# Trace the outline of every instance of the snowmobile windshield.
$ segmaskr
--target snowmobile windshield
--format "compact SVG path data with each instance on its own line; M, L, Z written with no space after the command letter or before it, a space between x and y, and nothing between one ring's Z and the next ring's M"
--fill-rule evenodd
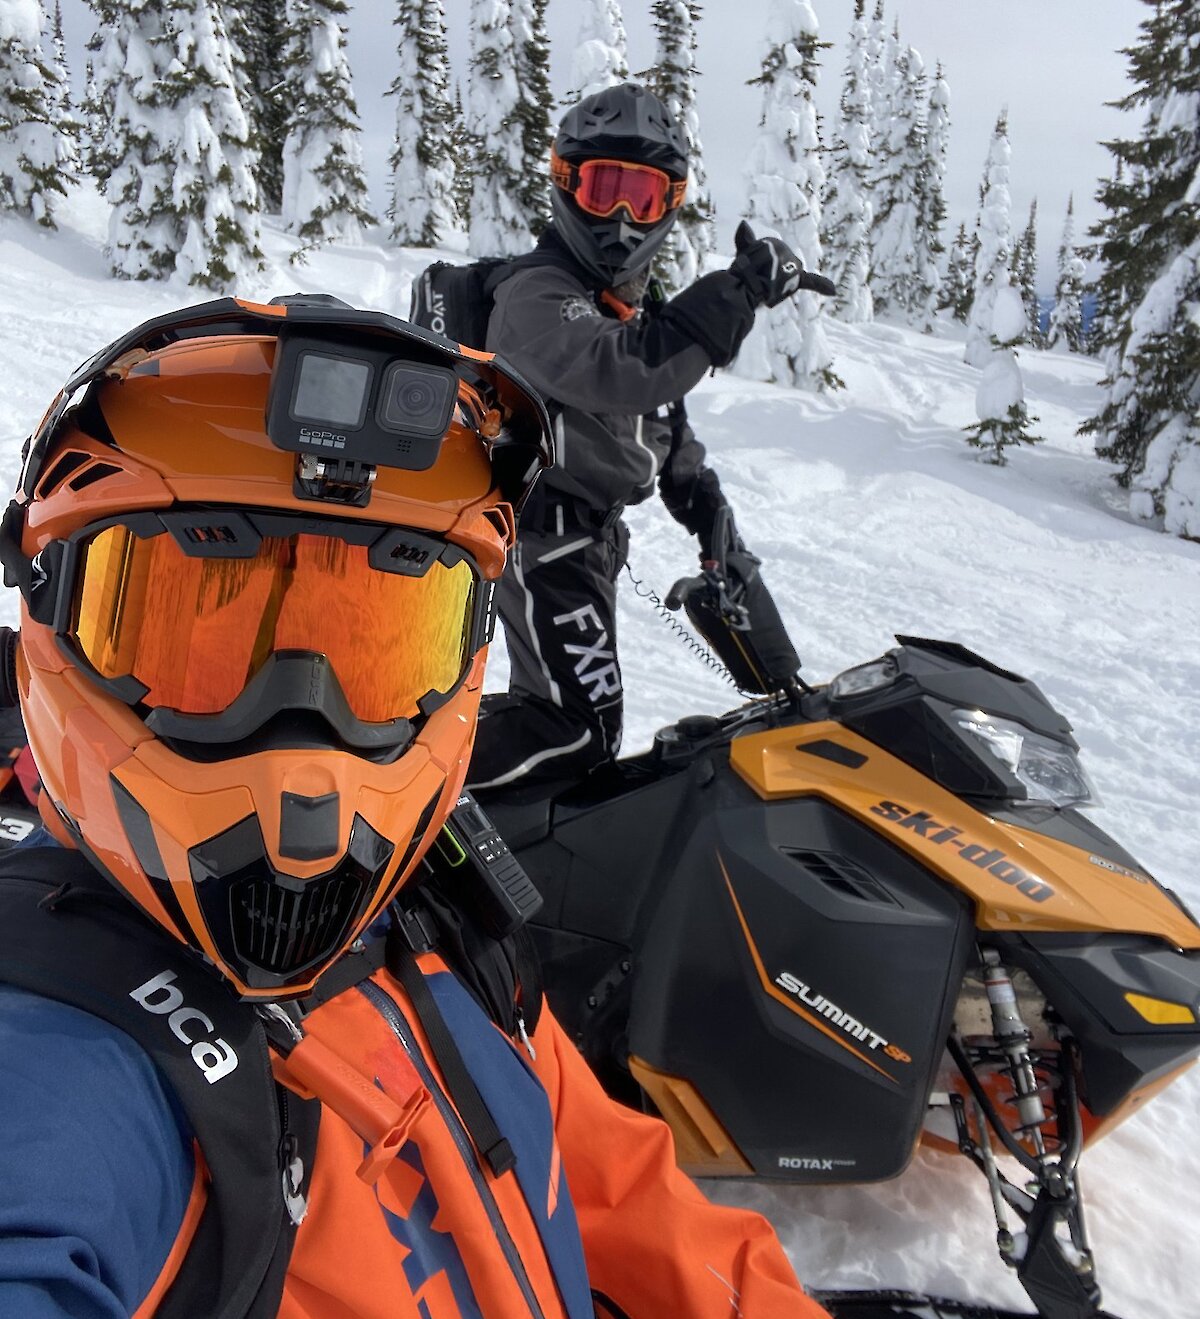
M60 635L106 683L123 684L125 698L195 716L216 715L235 703L275 657L331 670L354 720L369 724L415 718L432 696L455 689L482 637L481 607L490 595L471 560L458 548L421 532L359 524L341 524L212 510L151 515L85 532L73 547L73 588Z
M640 223L656 223L683 203L687 182L674 180L664 171L650 166L612 159L592 159L573 165L552 154L552 178L556 185L572 195L580 209L593 216L605 219L623 207L633 222Z

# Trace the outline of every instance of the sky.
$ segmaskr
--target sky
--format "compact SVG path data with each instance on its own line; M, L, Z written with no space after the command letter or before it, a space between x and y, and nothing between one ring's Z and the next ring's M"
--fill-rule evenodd
M1145 6L1136 0L884 0L887 22L898 21L902 40L916 47L930 72L940 59L951 91L951 130L946 188L951 232L964 220L971 229L989 138L999 110L1007 105L1012 153L1011 186L1015 229L1023 229L1033 197L1039 202L1039 285L1052 292L1055 260L1069 193L1074 193L1078 235L1099 215L1093 196L1098 180L1109 172L1109 157L1098 141L1137 132L1137 120L1104 105L1127 92L1126 59L1117 52L1134 41ZM743 163L758 120L760 91L746 84L758 72L771 0L707 0L698 29L698 99L702 145L717 216L718 246L729 250L746 193ZM363 127L366 164L376 211L385 209L387 161L394 128L393 103L382 95L394 75L393 0L358 0L347 18L351 67ZM817 92L827 137L835 119L854 0L812 0L824 40L829 40ZM561 97L568 89L572 48L577 38L582 7L578 0L549 0L553 90ZM655 59L649 0L623 0L632 70L644 69ZM84 0L64 0L63 11L75 81L82 83L83 46L94 24ZM445 0L455 77L465 79L470 0Z

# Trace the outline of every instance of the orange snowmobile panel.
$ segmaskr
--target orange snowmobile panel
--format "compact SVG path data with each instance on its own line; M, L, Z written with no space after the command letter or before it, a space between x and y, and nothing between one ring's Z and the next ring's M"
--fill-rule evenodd
M669 1074L632 1055L627 1059L631 1073L652 1100L673 1133L679 1166L691 1176L720 1176L753 1177L754 1169L737 1148L729 1134L695 1087L686 1079Z
M1090 860L1087 853L1043 834L985 815L871 742L833 721L742 736L732 742L731 764L752 789L766 800L809 795L820 797L847 811L974 899L979 928L986 930L1059 931L1113 931L1150 934L1180 948L1200 948L1200 931L1149 875ZM856 769L803 753L804 744L819 741L832 741L866 758Z

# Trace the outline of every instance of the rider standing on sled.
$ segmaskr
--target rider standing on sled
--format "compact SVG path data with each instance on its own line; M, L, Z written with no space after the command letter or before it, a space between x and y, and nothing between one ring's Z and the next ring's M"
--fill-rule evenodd
M710 1205L677 1169L666 1125L611 1102L548 1012L510 920L503 935L477 905L486 875L460 852L442 889L424 867L459 798L482 685L493 591L513 542L514 516L551 447L545 410L505 369L416 339L403 323L309 296L266 307L229 299L154 320L91 359L67 386L27 447L20 487L0 525L5 582L20 589L21 638L0 630L0 694L22 702L47 829L0 855L0 1314L7 1319L620 1319L817 1319L768 1224L753 1213ZM313 449L334 427L344 451Z
M628 531L620 514L658 489L668 510L700 540L700 556L765 596L756 568L729 521L727 502L679 403L708 370L731 363L761 306L774 306L802 286L803 265L781 241L739 230L737 256L729 269L707 274L668 301L654 298L650 267L677 218L685 194L688 164L685 134L658 98L640 86L626 83L588 97L564 116L551 155L553 221L532 253L499 270L485 346L511 364L543 394L555 419L556 465L541 479L521 520L518 547L497 594L511 662L510 692L485 698L468 781L478 787L498 786L523 779L576 778L616 756L621 740L623 692L616 646L616 578L627 557ZM780 628L767 645L789 648Z

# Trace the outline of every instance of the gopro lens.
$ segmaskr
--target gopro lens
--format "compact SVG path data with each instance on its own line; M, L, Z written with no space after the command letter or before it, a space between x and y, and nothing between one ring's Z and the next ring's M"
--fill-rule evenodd
M380 426L389 431L426 436L441 436L448 427L457 394L457 378L453 372L440 368L417 365L410 362L394 362L387 368L377 410L376 418Z

